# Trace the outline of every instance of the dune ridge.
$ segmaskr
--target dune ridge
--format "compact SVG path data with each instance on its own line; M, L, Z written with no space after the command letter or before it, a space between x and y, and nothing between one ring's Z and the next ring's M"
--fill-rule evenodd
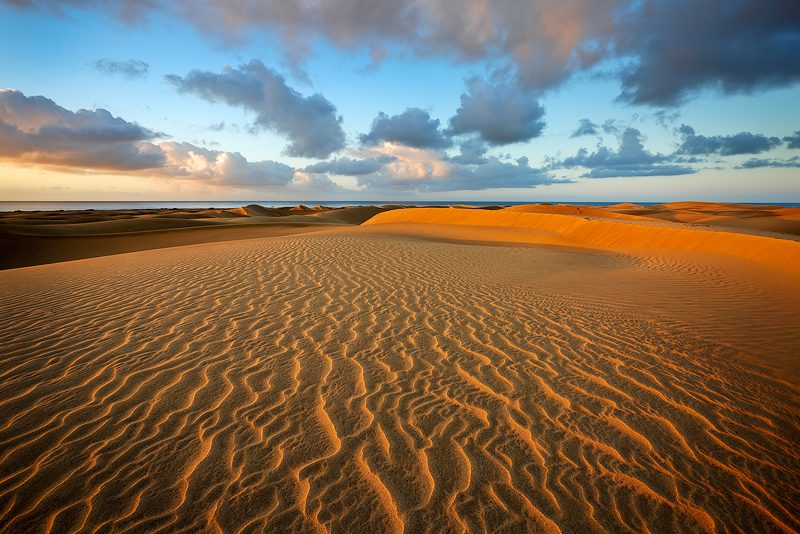
M535 205L516 205L503 208L501 211L512 212L551 213L571 215L582 215L618 219L641 220L661 220L640 215L632 215L624 213L618 213L612 209L601 207L593 208L586 206L564 205L565 204L553 205L533 204Z
M636 256L560 249L478 246L421 239L412 235L379 235L379 223L316 233L169 248L3 271L0 277L0 520L3 533L120 532L656 532L800 532L800 378L779 371L798 362L797 309L784 298L799 288L796 275L761 273L749 264L695 251L664 251ZM679 327L685 309L676 306L691 296L696 319ZM750 347L739 344L741 324L749 324ZM642 314L643 306L661 302L660 314ZM770 345L777 336L790 344Z
M631 204L621 204L602 208L604 211L653 218L660 220L696 225L709 225L733 228L741 228L783 233L797 236L800 235L800 208L789 208L784 206L686 201L656 205L642 206Z
M463 210L443 208L411 208L379 214L366 221L365 225L388 223L414 223L521 228L556 234L557 239L543 239L541 234L531 234L529 242L548 242L578 246L602 248L626 247L631 248L660 248L686 250L699 250L724 254L758 262L800 273L800 242L788 239L696 228L682 228L660 224L656 222L621 219L610 221L594 218L552 213L534 213L523 211L506 211Z
M324 230L345 225L358 225L376 214L400 206L357 206L342 208L307 207L269 208L253 204L233 209L195 209L183 210L163 209L0 213L0 269L14 268L154 249L242 239L265 238Z
M403 205L357 206L338 208L297 206L272 208L251 204L233 209L145 209L100 211L92 210L42 212L0 212L0 270L114 254L237 239L266 238L295 233L321 231L341 225L359 225L378 213L412 207ZM465 210L572 215L609 221L620 220L641 224L658 223L679 223L683 229L694 227L724 229L757 235L797 240L800 235L800 209L782 207L701 202L676 202L661 205L641 206L630 204L598 206L535 204L504 206L482 206L456 205L451 208ZM570 244L562 235L540 229L539 240L524 238L522 242L536 243ZM507 235L498 242L514 243L511 235Z

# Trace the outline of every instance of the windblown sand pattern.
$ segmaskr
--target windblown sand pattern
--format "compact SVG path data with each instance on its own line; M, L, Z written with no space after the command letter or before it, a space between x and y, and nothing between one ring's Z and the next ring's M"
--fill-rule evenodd
M369 532L800 532L800 410L798 278L791 271L712 253L671 250L617 251L463 244L455 241L481 239L480 230L443 226L438 240L413 226L373 225L308 234L171 248L2 271L0 277L0 532Z

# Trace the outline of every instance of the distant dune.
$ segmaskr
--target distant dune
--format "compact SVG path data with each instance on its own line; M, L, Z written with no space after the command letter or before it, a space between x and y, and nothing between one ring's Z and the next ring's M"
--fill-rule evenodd
M376 215L364 224L393 223L415 223L522 228L536 231L525 241L596 248L619 247L697 250L721 253L785 268L800 273L800 242L776 235L746 234L735 232L723 232L721 228L713 229L709 227L702 230L692 227L660 224L660 220L612 214L610 218L598 217L604 211L588 209L539 210L521 206L498 211L466 210L447 208L424 208L408 209Z
M177 246L242 239L263 238L308 232L337 227L343 224L358 225L378 213L393 208L365 206L331 209L319 207L310 210L302 206L282 208L265 208L256 204L239 208L220 210L207 209L175 210L166 209L154 210L76 211L0 213L0 269L20 267Z
M0 533L502 532L587 533L616 532L800 532L800 259L792 209L677 202L661 206L548 206L420 208L382 207L269 209L254 205L228 210L15 213L0 216L0 420Z

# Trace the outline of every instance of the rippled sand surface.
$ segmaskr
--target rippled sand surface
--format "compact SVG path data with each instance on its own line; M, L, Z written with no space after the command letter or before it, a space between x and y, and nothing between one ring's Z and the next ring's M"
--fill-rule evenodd
M624 250L479 244L500 239L444 225L436 235L415 227L378 224L309 234L178 247L2 271L0 279L0 532L225 532L800 532L800 306L800 280L792 271L709 252L658 249Z

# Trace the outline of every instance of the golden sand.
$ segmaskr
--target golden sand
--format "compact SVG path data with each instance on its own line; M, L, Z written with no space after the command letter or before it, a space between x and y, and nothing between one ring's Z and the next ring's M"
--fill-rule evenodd
M91 258L0 270L0 532L566 532L800 532L800 283L797 241L757 230L729 231L658 221L551 210L404 209L385 212L375 207L349 211L302 209L276 215L253 206L186 217L194 227L142 230L139 220L170 218L146 213L119 218L131 232L94 233L109 242L128 233L139 246L149 237L158 248L137 251ZM212 241L174 247L175 234L207 232L196 221L303 218L282 223L248 222L265 236L250 236L233 222L213 226L230 233ZM94 222L69 222L61 238L75 242L90 232L79 225L115 223L107 213ZM33 235L37 230L20 216L7 236ZM16 257L59 259L58 254L28 251ZM58 243L53 221L37 235Z

